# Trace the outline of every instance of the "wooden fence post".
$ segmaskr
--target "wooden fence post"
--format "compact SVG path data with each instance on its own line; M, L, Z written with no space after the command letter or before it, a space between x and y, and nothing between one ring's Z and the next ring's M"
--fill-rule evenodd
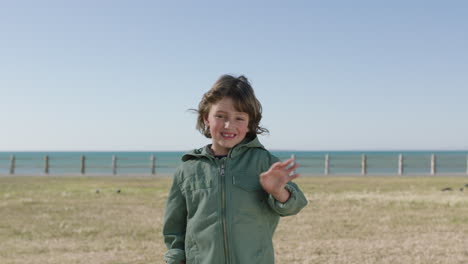
M15 157L16 156L12 155L10 157L10 169L9 173L12 174L16 173L15 172Z
M113 175L116 175L117 171L117 159L115 155L113 155L112 158L112 167Z
M404 167L403 160L403 155L401 154L399 154L398 159L398 175L403 175L404 170L403 167Z
M86 174L85 173L85 157L83 154L81 157L81 170L80 170L82 175Z
M49 157L47 154L44 158L44 163L45 161L44 168L44 172L45 174L49 174Z
M155 167L155 157L153 153L150 158L151 162L151 174L154 175L156 174Z
M365 154L362 154L361 169L361 173L362 175L366 175L367 171L367 158Z
M431 175L435 175L436 173L436 158L435 154L432 154L431 157Z
M324 170L324 174L327 175L329 174L329 154L327 154L325 155Z

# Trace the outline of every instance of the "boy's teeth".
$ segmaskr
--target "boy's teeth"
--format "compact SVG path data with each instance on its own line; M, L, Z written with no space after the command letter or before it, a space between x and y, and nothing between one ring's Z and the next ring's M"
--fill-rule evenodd
M222 136L227 137L234 137L235 134L227 133L222 133Z

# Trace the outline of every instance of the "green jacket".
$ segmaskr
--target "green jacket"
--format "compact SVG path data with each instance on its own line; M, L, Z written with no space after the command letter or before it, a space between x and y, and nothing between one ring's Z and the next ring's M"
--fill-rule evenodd
M220 159L214 157L208 146L198 149L186 154L182 157L183 163L175 173L167 202L164 219L163 232L165 242L168 250L165 256L166 263L179 263L186 260L188 264L274 264L274 256L272 238L280 217L297 214L301 209L307 205L307 200L296 184L289 182L285 188L291 192L290 199L283 204L277 201L263 190L259 181L259 175L269 169L278 159L267 151L256 138L246 139L230 150L227 157Z

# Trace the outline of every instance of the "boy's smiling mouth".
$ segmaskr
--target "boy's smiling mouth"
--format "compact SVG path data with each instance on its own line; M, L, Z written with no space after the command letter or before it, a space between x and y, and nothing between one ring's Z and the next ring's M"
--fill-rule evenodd
M221 135L224 139L231 139L235 138L237 134L234 133L222 132Z

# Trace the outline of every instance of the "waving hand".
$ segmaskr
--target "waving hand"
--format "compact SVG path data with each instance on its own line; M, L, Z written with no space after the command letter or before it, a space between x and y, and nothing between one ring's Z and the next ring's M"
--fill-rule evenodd
M288 182L300 176L297 174L290 175L299 165L293 161L295 160L291 158L283 162L277 162L272 165L269 170L260 174L260 182L263 188L267 193L271 194L274 198L280 202L285 202L289 199L290 195L289 191L286 190L285 187Z

